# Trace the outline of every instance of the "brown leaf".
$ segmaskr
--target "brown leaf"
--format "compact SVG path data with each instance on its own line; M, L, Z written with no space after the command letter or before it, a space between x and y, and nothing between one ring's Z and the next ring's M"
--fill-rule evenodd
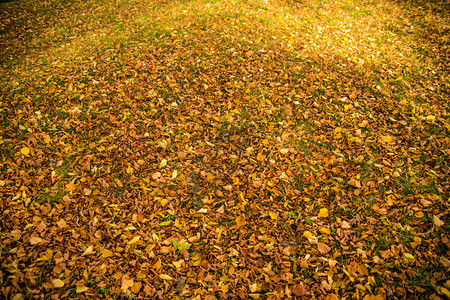
M176 289L179 294L182 294L184 287L186 283L187 278L185 276L181 276L174 280L174 282L176 285Z
M325 244L321 242L320 242L316 245L318 245L318 250L319 248L320 253L324 254L328 253L331 249L330 247Z
M295 296L301 297L302 296L308 295L309 293L305 288L303 284L297 284L292 287L291 290Z

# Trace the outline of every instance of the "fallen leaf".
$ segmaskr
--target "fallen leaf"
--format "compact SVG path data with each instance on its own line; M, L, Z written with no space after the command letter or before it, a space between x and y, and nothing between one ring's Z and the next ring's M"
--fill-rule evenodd
M89 288L85 286L77 286L76 289L76 293L82 293L88 291Z
M445 223L441 220L435 215L433 215L433 222L435 226L440 227L444 225Z
M137 236L136 236L130 240L127 244L127 245L131 245L135 244L139 239L140 241L141 236L139 235Z
M86 249L82 255L83 256L88 255L93 253L93 245L90 246L86 248Z
M166 166L167 165L167 161L168 160L164 159L160 162L160 168L162 168Z
M42 238L33 236L34 237L31 237L29 241L31 245L35 245L40 243L42 242Z
M74 183L69 183L67 184L66 185L66 189L69 191L75 191L77 187Z
M317 245L320 252L320 253L324 254L328 253L331 249L330 247L325 244L321 242L320 241Z
M132 292L136 294L139 292L142 287L142 283L140 282L136 282L132 285L131 290Z
M265 156L261 153L258 153L257 156L257 160L260 161L264 161L265 160Z
M305 288L303 284L299 284L292 286L291 290L294 295L298 297L301 297L309 294L309 293Z
M247 223L244 216L241 215L237 217L236 218L235 220L238 227L242 227L243 226Z
M28 155L30 153L30 149L28 147L25 147L21 148L20 152L24 155Z
M113 252L107 249L103 249L105 250L103 251L101 256L104 258L107 258L113 256L114 254Z
M131 279L128 274L126 274L122 276L122 279L121 290L125 291L126 290L134 285L134 281L132 277Z
M318 217L325 218L329 216L328 209L326 208L321 208L319 212Z
M63 283L65 282L59 279L54 279L53 281L52 279L52 284L54 288L59 288L63 287L65 283Z
M283 154L287 154L289 151L289 149L282 148L281 150L280 148L280 153Z
M169 280L167 281L173 280L173 277L170 276L166 274L160 274L159 277L164 280Z

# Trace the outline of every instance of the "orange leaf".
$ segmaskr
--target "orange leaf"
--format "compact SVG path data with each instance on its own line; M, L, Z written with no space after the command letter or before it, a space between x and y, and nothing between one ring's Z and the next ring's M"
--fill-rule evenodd
M326 208L321 208L319 213L318 216L318 217L325 218L329 216L328 209Z
M105 249L102 253L102 257L105 258L113 256L114 253L111 251L107 249Z
M77 189L75 188L77 188L75 184L71 183L67 184L66 185L66 189L69 191L73 191Z
M236 223L238 227L244 226L247 223L244 216L239 216L237 217L236 218Z
M264 161L265 160L265 156L261 153L258 153L257 156L257 160L260 161Z

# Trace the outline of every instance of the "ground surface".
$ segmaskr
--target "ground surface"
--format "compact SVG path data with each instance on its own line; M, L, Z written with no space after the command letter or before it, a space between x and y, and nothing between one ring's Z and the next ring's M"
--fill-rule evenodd
M128 0L46 1L23 1L0 2L0 196L0 267L0 296L13 299L47 298L184 299L282 299L293 298L364 299L449 297L449 272L449 19L448 2L334 1L215 0L171 1Z

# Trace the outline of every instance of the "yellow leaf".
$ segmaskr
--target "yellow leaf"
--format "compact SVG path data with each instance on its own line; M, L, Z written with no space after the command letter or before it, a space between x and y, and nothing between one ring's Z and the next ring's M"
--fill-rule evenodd
M162 168L167 165L167 160L165 159L163 159L160 164L160 168Z
M354 282L355 278L351 276L347 270L343 269L343 272L350 278L351 282Z
M164 198L160 200L161 205L164 207L169 201L168 199Z
M394 140L392 136L388 135L386 135L385 137L384 135L384 140L388 143L392 143Z
M303 236L307 237L305 238L310 238L314 236L310 231L304 231Z
M118 187L122 188L123 186L122 182L118 179L116 178L114 178L114 180Z
M164 280L171 280L174 279L170 276L166 274L160 274L159 277Z
M100 146L96 149L100 152L101 152L105 150L105 146L101 145L103 146Z
M235 221L236 219L236 222L237 226L239 227L243 226L247 223L244 216L240 216L236 217Z
M278 213L270 212L269 211L269 216L270 216L272 220L276 220L278 218L279 214Z
M229 285L227 284L225 284L221 286L221 291L224 293L228 293L229 287Z
M403 255L407 260L412 262L415 261L415 258L412 254L408 253L403 253Z
M44 142L48 144L49 143L51 142L51 138L49 136L45 136L44 138Z
M435 116L431 115L428 115L426 118L426 120L430 121L434 121L436 119Z
M75 188L77 188L75 184L71 183L67 184L66 185L66 189L69 191L73 191L77 189Z
M130 241L126 244L131 245L135 243L139 240L141 236L139 236L141 235L137 236L130 240Z
M264 161L265 160L265 156L261 153L258 153L257 156L257 160L260 161Z
M341 127L337 127L334 129L335 133L339 133L342 132L342 128Z
M178 173L177 169L176 171L175 169L172 174L172 179L175 179L177 177Z
M257 283L253 283L255 284L250 285L250 291L253 293L257 291L258 291L258 287Z
M102 253L102 257L105 258L113 256L114 253L111 251L107 249L105 249Z
M87 248L86 249L82 255L82 256L87 255L93 253L93 247L92 245Z
M64 286L64 282L62 280L58 279L54 279L53 281L52 279L52 284L54 288L60 288Z
M131 137L135 137L136 135L136 131L135 130L131 130L129 133L129 134Z
M417 218L421 218L424 217L424 213L420 211L417 212L413 215Z
M172 220L166 220L168 221L164 221L160 223L160 226L167 226L171 224L172 222Z
M328 209L326 208L321 208L319 212L318 217L325 218L329 216Z
M23 155L28 155L30 153L30 149L28 147L24 147L20 150Z
M289 151L289 149L283 148L284 149L280 149L280 153L283 154L287 154Z
M88 287L84 286L77 286L76 289L76 293L82 293L87 291L88 289Z
M38 237L31 237L29 241L31 245L35 245L40 243L42 242L42 238Z
M320 232L324 234L329 234L327 235L331 234L331 233L330 229L324 227L320 227L319 230Z

